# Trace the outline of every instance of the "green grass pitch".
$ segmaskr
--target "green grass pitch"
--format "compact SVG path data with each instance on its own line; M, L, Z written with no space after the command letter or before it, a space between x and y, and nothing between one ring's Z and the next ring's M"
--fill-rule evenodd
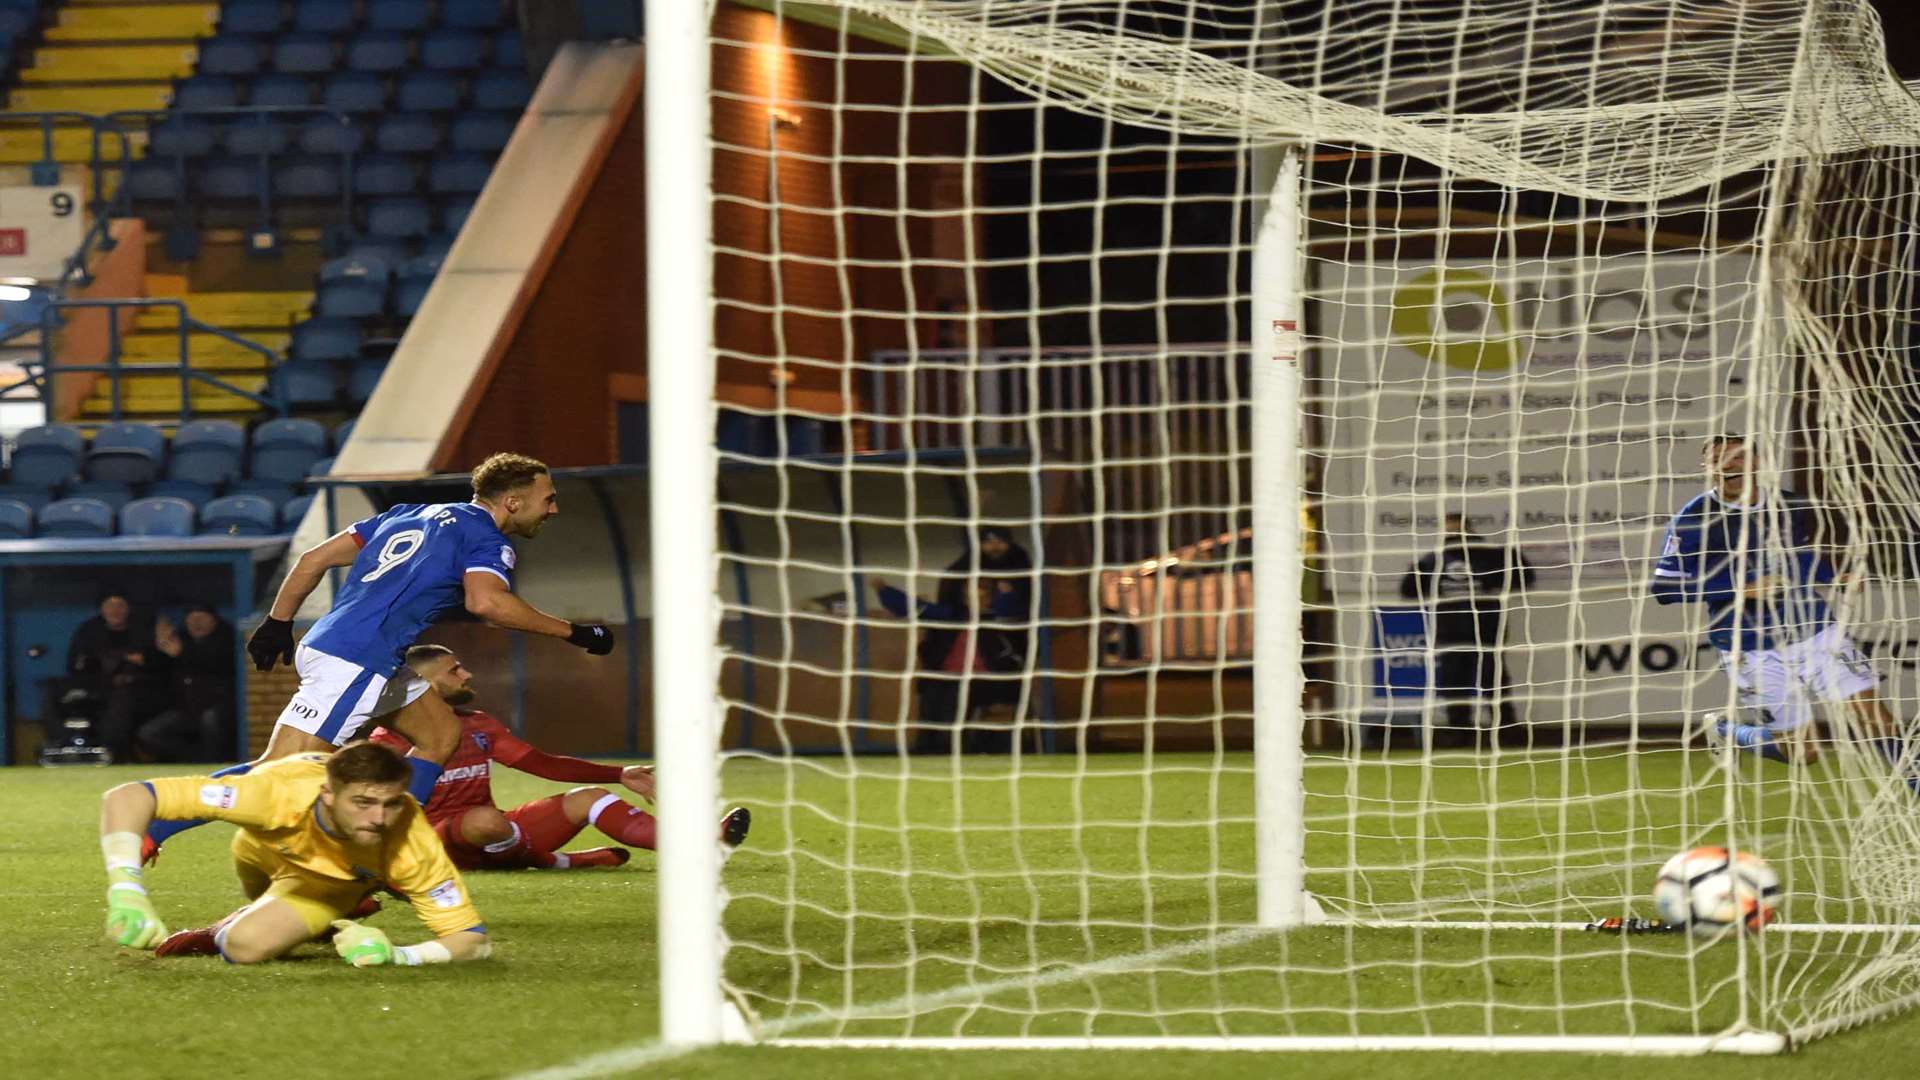
M848 1035L1444 1032L1710 1030L1732 1006L1736 951L1665 938L1620 939L1542 930L1362 930L1322 927L1204 947L1202 927L1251 917L1251 824L1245 757L1101 755L1079 773L1072 757L962 762L859 759L730 762L725 790L755 810L754 835L727 867L730 976L765 1023L795 1036ZM644 1054L658 1023L652 856L644 852L621 870L475 874L472 888L497 942L495 960L461 967L355 971L314 945L279 963L241 970L214 960L157 961L101 938L103 879L95 840L98 793L152 769L13 769L0 775L0 1077L516 1077L607 1051L631 1051L625 1075L704 1077L1020 1076L1126 1078L1170 1075L1365 1077L1872 1077L1909 1075L1920 1021L1911 1013L1824 1040L1782 1058L1619 1059L1560 1055L1337 1054L1288 1056L1154 1052L897 1052L731 1047L663 1059ZM1643 895L1655 863L1727 810L1710 778L1683 754L1608 752L1514 760L1493 770L1469 759L1318 760L1308 769L1310 886L1327 895L1363 898L1385 914L1570 919L1618 912L1622 897ZM176 929L218 918L238 901L221 824L176 839L149 880L162 913ZM1765 835L1819 819L1825 804L1760 771L1734 807ZM1806 991L1838 971L1840 950L1769 933L1776 968L1799 974L1760 987L1763 995ZM1784 869L1832 894L1847 870L1836 859L1807 857ZM495 780L504 806L558 789L507 771ZM373 920L403 942L421 934L402 904ZM841 1026L821 1023L813 1006L853 1002L870 1012ZM1834 919L1835 909L1795 896L1790 919ZM1622 837L1632 839L1635 867L1618 867ZM1282 985L1270 972L1280 962L1297 972Z

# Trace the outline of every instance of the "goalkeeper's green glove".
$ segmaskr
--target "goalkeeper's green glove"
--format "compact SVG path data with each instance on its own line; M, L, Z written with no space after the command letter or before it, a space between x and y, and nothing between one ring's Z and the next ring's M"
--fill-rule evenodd
M348 920L342 919L332 922L335 930L334 944L337 954L355 967L366 967L392 964L394 960L394 948L384 931Z
M105 930L108 937L121 945L144 950L153 948L168 935L168 929L161 920L142 886L129 882L117 882L109 887L107 894L108 908Z

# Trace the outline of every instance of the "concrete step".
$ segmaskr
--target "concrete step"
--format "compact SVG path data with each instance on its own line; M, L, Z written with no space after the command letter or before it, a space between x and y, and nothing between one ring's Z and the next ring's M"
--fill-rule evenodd
M194 332L188 336L189 363L194 367L211 369L259 367L269 362L257 352L215 335ZM179 339L176 332L137 332L122 340L122 362L151 362L176 363L179 355ZM243 335L278 354L284 353L290 337L288 333L263 332Z
M7 109L14 112L53 112L64 111L96 114L126 110L153 110L166 108L171 99L172 81L151 81L107 83L92 85L17 86L9 92Z
M214 34L219 18L219 3L183 2L179 3L114 3L81 5L69 3L58 9L55 23L45 29L45 40L59 43L202 38Z
M156 281L157 275L148 278L147 295L158 298L177 297L187 302L189 316L203 323L225 329L265 328L282 330L305 316L312 303L313 293L309 291L270 292L216 292L186 293L183 278L178 290ZM150 309L137 316L136 326L142 330L165 330L177 326L174 314L169 309Z
M81 44L44 46L33 50L28 64L17 75L22 84L127 82L169 80L192 75L197 59L197 46L189 41L159 44Z

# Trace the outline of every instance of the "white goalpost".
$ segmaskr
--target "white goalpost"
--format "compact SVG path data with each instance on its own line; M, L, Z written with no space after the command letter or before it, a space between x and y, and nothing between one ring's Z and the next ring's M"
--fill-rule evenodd
M1892 76L1866 0L1351 0L717 0L649 9L646 83L652 667L659 788L658 932L663 1039L681 1047L738 1039L792 1047L1418 1049L1656 1054L1776 1052L1920 1003L1920 781L1911 782L1920 686L1920 102ZM1781 530L1727 561L1748 585L1812 558L1839 572L1792 595L1859 645L1888 719L1799 681L1819 759L1789 765L1704 740L1709 711L1776 728L1729 681L1774 641L1747 631L1769 601L1737 601L1724 669L1703 597L1653 587L1671 518L1707 487L1702 445L1741 436ZM1699 845L1760 854L1783 878L1778 923L1758 934L1625 933L1606 921L1649 915L1656 869ZM753 809L749 843L722 853L713 826L725 803Z

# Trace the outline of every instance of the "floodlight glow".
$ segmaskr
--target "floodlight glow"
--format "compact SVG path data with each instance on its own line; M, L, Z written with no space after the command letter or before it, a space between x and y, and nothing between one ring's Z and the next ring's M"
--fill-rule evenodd
M16 285L0 285L0 301L11 302L21 302L32 298L32 291L28 288Z

